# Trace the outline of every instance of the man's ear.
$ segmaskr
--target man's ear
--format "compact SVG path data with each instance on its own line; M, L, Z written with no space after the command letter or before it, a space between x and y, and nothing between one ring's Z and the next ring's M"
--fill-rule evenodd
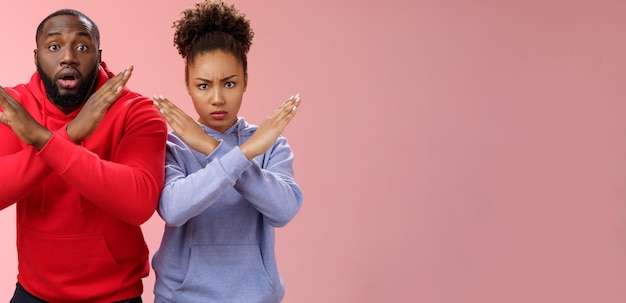
M36 66L37 64L37 49L34 49L34 62Z

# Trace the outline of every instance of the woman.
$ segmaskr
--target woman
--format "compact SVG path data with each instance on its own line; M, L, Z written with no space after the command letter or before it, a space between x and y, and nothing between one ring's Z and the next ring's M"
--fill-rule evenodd
M295 115L300 102L299 95L291 97L266 118L258 127L237 116L247 84L247 54L254 34L246 17L232 5L221 2L203 1L182 12L182 17L174 23L174 42L185 63L186 87L199 118L195 121L165 98L156 96L153 101L173 130L169 135L166 159L166 178L158 210L166 225L162 242L153 259L153 266L156 273L155 302L280 302L284 295L283 283L277 267L274 251L274 227L285 226L301 208L302 193L294 178L292 152L286 140L280 134Z

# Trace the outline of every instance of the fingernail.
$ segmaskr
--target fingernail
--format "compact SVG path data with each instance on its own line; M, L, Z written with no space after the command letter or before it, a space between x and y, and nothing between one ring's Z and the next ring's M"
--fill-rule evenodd
M298 106L293 106L292 109L292 111L296 111L297 107Z

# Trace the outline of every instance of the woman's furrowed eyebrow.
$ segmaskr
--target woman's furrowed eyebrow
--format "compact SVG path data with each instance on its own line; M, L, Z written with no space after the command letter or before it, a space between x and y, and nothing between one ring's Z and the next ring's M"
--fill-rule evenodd
M227 76L223 78L220 79L221 82L224 82L230 80L238 75L236 74L232 74L234 75ZM199 77L197 77L194 79L204 82L212 83L214 81L207 79L206 79Z

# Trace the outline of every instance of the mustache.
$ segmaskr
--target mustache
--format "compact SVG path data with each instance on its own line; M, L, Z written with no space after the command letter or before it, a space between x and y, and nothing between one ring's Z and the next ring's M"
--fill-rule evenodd
M63 69L55 74L53 78L44 72L38 60L36 62L37 70L44 85L46 94L49 100L53 102L56 105L65 108L77 108L85 102L94 91L97 83L97 78L100 64L96 64L92 70L84 78L82 75L76 68L72 67L69 69ZM71 94L61 94L57 85L57 81L58 77L64 74L71 75L79 75L81 81L76 92Z

